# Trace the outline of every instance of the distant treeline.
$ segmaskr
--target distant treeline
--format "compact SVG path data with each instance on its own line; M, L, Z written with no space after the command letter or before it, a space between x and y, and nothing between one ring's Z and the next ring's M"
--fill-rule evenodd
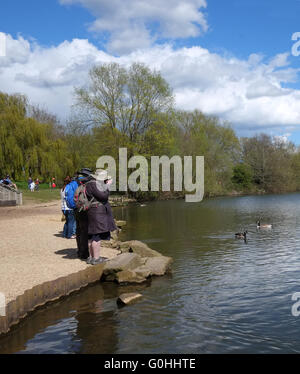
M63 125L56 116L37 106L30 105L28 99L22 95L10 95L0 92L0 177L9 174L15 180L26 180L29 176L48 182L54 177L61 182L66 175L73 175L79 168L88 167L95 169L97 159L103 155L113 156L117 162L119 147L127 147L129 158L134 155L141 155L149 159L153 156L205 156L205 196L212 196L229 194L235 191L245 193L280 193L300 190L300 149L290 142L284 142L265 134L260 134L250 138L238 138L231 126L212 116L207 116L196 110L192 112L175 110L171 88L158 72L152 71L143 64L134 64L127 70L116 63L94 67L90 72L89 79L85 88L75 88L75 102L71 118ZM143 193L137 192L135 198L157 198L161 194L148 192Z

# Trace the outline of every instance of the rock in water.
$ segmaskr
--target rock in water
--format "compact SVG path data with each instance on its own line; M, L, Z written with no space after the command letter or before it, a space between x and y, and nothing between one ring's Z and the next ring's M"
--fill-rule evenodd
M132 270L123 270L125 271L121 271L116 274L115 279L119 284L136 283L141 283L146 281L146 278L142 275ZM150 274L150 270L149 273L147 274Z
M145 265L145 267L149 269L151 273L151 275L161 276L167 273L170 269L173 259L169 257L163 256L160 256L156 257L151 257L147 258Z
M126 221L122 220L115 220L115 223L117 227L121 228L126 225Z
M137 254L141 256L142 257L151 257L162 256L162 254L150 248L144 243L140 241L134 240L123 242L120 244L120 248L122 252L132 252Z
M123 293L125 294L121 294L117 300L117 303L121 305L127 305L131 304L135 302L139 299L142 298L142 295L138 293Z
M106 263L103 272L103 277L110 281L114 280L115 278L116 273L127 270L132 270L144 264L142 258L138 255L134 253L124 253L115 257L111 260Z

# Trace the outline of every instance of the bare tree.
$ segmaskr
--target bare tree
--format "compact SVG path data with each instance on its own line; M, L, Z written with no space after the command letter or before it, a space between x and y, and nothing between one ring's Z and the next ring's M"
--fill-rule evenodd
M173 104L173 99L170 87L160 74L152 71L144 65L139 63L134 63L130 68L126 69L115 63L112 63L93 67L90 72L90 85L86 88L79 88L75 90L77 108L83 117L86 124L95 126L104 124L108 124L113 129L117 129L129 137L130 141L137 142L140 135L144 134L147 129L153 122L157 114L169 110Z

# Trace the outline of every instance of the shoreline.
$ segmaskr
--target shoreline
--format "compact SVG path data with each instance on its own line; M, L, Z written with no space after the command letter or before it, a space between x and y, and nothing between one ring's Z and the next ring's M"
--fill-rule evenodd
M103 270L103 265L90 266L77 257L75 240L63 238L61 234L63 224L61 220L60 201L44 204L38 204L1 208L0 223L1 227L0 238L1 245L0 250L1 259L0 266L0 291L5 297L5 316L0 315L0 333L8 332L10 327L23 318L37 306L42 305L47 301L55 300L64 295L79 289L87 284L100 278Z
M169 269L172 259L154 251L145 244L134 240L126 242L120 242L116 231L112 233L112 240L104 243L101 250L101 256L108 258L107 262L96 265L90 265L77 257L77 247L75 239L66 239L62 237L63 222L61 220L60 200L55 202L9 207L1 207L0 222L1 229L0 234L1 245L0 250L1 260L0 265L0 336L5 334L14 326L37 308L53 301L57 300L96 282L111 281L121 284L133 284L147 282L151 276L164 275ZM116 221L119 228L125 225L126 221Z

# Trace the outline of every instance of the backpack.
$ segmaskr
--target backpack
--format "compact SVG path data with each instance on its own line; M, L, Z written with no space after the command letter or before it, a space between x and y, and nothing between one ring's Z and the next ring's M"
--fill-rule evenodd
M75 209L76 207L76 205L74 201L74 196L75 192L78 187L78 183L74 180L68 184L67 185L65 189L65 198L67 206L70 209Z
M84 184L80 184L82 185L79 185L75 192L74 197L74 202L79 212L83 211L87 211L91 206L94 199L94 197L93 196L91 200L88 200L86 193L86 185Z

